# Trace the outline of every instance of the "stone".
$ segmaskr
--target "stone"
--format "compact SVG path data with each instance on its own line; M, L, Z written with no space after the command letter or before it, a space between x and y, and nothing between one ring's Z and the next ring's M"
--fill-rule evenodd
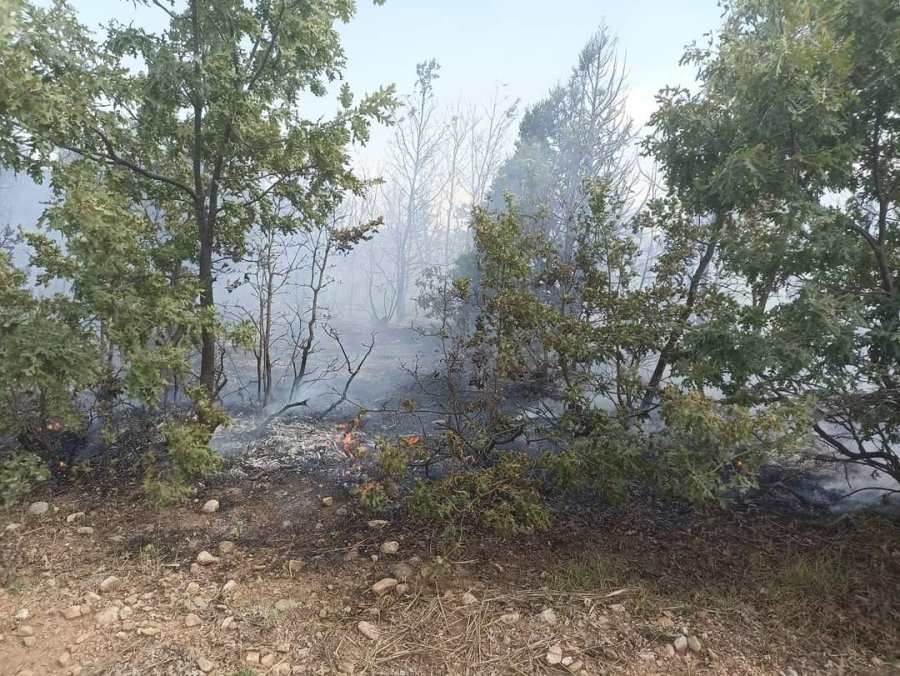
M688 647L692 652L698 653L702 652L702 643L697 637L693 636L689 636L687 639Z
M672 644L665 644L662 649L662 656L668 659L675 657L676 651Z
M405 595L409 590L409 585L401 583L395 587L395 593L401 596Z
M89 526L83 526L77 528L77 534L82 535L92 535L94 532L94 528Z
M33 628L29 625L24 625L17 630L17 635L24 637L33 636L35 632Z
M200 657L197 661L197 666L200 671L204 673L208 673L212 671L215 666L213 662L208 659L204 657Z
M412 577L413 573L412 567L406 563L401 562L392 567L391 572L391 576L401 582L406 582Z
M260 658L260 664L266 667L270 667L274 664L276 657L273 653L269 653Z
M81 606L70 606L62 611L63 617L68 620L72 620L81 617Z
M228 540L224 540L218 544L218 549L221 554L228 554L232 552L235 547L235 543Z
M119 608L114 605L99 612L95 616L95 622L98 627L106 627L118 621L119 617Z
M566 667L571 673L576 674L582 671L584 667L584 663L580 660L576 660Z
M301 605L298 601L290 599L281 599L276 602L274 606L276 611L281 612L285 612L299 608Z
M626 609L624 605L620 604L613 604L609 606L612 612L621 614L626 612Z
M70 524L77 520L86 516L85 512L78 512L70 514L66 517L66 522Z
M380 550L382 554L388 555L392 555L397 553L400 549L400 545L398 541L392 540L390 541L386 541L380 546Z
M246 653L245 662L253 664L260 664L260 653L255 651L250 651Z
M221 628L226 630L230 628L234 624L235 618L232 616L227 616L221 624Z
M671 618L666 616L662 616L657 620L657 624L660 628L665 629L673 629L675 626L675 621Z
M386 528L389 524L389 522L385 520L371 520L367 522L368 528L372 530L382 530Z
M47 502L39 501L31 503L28 509L28 513L35 516L39 516L44 514L49 511L49 505Z
M237 582L233 579L229 579L223 586L221 592L223 594L228 594L234 590L237 586Z
M64 668L68 667L71 662L71 654L68 652L63 652L57 659L57 663L60 667Z
M641 651L638 655L639 659L643 661L655 661L657 656L655 652L651 651Z
M335 510L336 515L344 517L349 515L349 510L344 507L340 507Z
M134 615L134 610L129 606L123 606L119 612L119 620L126 620L130 618Z
M207 551L205 549L199 553L197 557L196 562L202 566L208 566L219 562L221 560L219 558L214 556Z
M393 578L385 578L372 585L371 590L378 596L382 596L388 593L399 584L398 580Z
M204 503L201 509L202 513L214 513L219 510L220 504L218 500L212 499Z
M286 662L282 662L275 665L271 668L269 673L275 676L285 676L292 673L291 665Z
M360 633L367 638L374 641L379 640L380 632L376 625L367 621L362 621L357 624L357 628Z
M184 624L188 627L193 627L198 626L202 624L202 619L197 615L193 613L189 613L185 618Z
M22 637L22 641L25 646L30 648L35 646L37 642L37 638L33 636L28 636L23 638Z
M294 575L298 574L302 571L303 565L303 561L298 559L290 559L287 564L287 568L289 575Z
M327 507L329 507L333 505L333 497L327 496L329 497L323 497L321 501L322 506Z
M557 616L555 612L552 608L545 608L539 615L540 619L545 623L552 626L557 624L558 620Z
M506 624L514 624L518 622L520 618L520 614L517 612L512 612L510 613L505 613L499 617L499 621L500 621Z
M23 621L27 620L30 616L30 611L26 608L22 608L15 614L14 619L18 621Z
M555 644L550 647L546 655L546 661L551 666L559 665L562 661L563 657L563 652L560 644Z
M678 654L683 654L687 651L689 646L687 636L681 635L673 641L673 646L675 650Z
M149 626L147 627L139 628L137 633L146 636L154 636L159 634L161 630L158 626Z
M575 660L574 657L569 656L562 658L561 664L566 667L568 667L572 664L573 664Z
M461 600L462 604L466 606L473 605L478 603L478 599L475 595L470 592L467 592L462 595Z
M100 582L99 591L103 593L115 592L122 588L123 582L121 579L115 576L109 576Z
M5 531L8 532L12 532L20 529L24 525L20 523L10 523L5 527Z

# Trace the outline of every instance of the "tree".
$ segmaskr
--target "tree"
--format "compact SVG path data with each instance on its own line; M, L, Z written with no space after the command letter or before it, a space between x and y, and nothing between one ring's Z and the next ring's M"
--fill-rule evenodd
M297 101L304 95L324 96L344 64L335 22L350 20L355 5L351 0L295 4L284 0L188 2L182 7L164 0L145 0L145 4L165 14L169 27L158 34L112 21L100 44L76 21L73 10L63 2L44 9L13 0L11 31L3 50L5 104L0 110L0 127L6 132L0 162L38 177L44 167L51 167L58 194L66 193L71 169L83 180L88 166L98 182L128 200L127 209L146 207L160 222L163 237L173 245L172 266L186 260L198 282L199 309L200 382L210 398L215 394L215 342L219 329L214 309L215 255L241 257L248 229L287 202L297 217L284 227L297 228L324 220L345 192L360 191L361 184L348 167L348 146L366 141L372 121L384 122L394 101L388 88L355 102L347 85L341 86L339 111L333 119L313 122L302 118ZM52 159L59 149L69 152L66 159Z
M739 1L728 3L724 27L708 47L690 49L684 60L699 67L699 90L665 90L652 123L656 129L648 148L663 165L670 188L690 214L710 219L710 259L721 269L732 291L721 295L717 317L682 325L680 346L666 356L675 373L698 385L720 389L728 399L754 405L808 399L815 405L814 428L829 453L900 480L900 413L897 381L900 364L897 225L900 190L900 89L892 66L900 57L900 7L889 0L804 2L792 0Z

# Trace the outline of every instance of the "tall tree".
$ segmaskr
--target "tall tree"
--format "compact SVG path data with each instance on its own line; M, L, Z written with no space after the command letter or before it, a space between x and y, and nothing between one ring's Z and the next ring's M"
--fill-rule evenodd
M324 221L344 192L359 192L364 187L349 169L348 147L367 140L371 122L385 122L394 100L388 88L355 102L347 84L341 85L338 112L331 120L305 120L298 102L305 96L323 97L340 74L345 61L335 23L350 20L356 6L352 0L319 0L297 3L286 0L188 0L184 3L150 0L142 3L163 13L168 28L158 33L112 21L99 42L77 21L74 10L63 1L44 9L20 0L12 0L1 57L4 72L0 124L5 140L0 146L0 162L39 177L44 168L51 167L58 195L72 195L68 175L77 171L80 190L88 190L85 166L94 172L94 181L127 198L129 210L150 213L157 222L175 268L185 260L198 281L200 329L200 382L209 396L215 394L215 348L219 325L213 309L217 256L240 257L249 228L288 203L297 217L284 227L299 228Z

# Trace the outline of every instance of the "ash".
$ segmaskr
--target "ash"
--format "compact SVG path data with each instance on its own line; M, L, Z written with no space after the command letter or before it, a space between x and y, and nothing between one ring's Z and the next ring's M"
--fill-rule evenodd
M240 414L232 418L232 424L218 429L211 441L211 446L231 463L233 468L249 474L280 471L313 475L325 479L346 481L353 479L365 480L374 444L364 440L351 456L346 453L341 442L341 433L333 423L294 416L278 417L266 423L257 416L250 414Z

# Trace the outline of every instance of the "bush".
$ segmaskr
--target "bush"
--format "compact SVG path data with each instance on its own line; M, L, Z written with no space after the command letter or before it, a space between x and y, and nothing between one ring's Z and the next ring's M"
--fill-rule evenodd
M48 479L50 475L48 468L36 454L28 452L19 452L9 457L0 464L0 496L4 508L8 509L19 503L23 497L33 490L37 484Z

